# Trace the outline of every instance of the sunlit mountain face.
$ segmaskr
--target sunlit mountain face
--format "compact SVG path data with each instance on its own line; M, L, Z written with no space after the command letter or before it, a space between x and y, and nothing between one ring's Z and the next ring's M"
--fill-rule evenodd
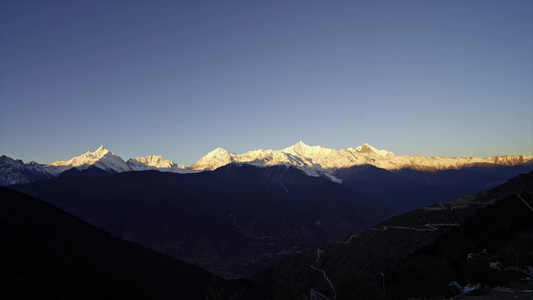
M73 168L81 170L91 167L97 167L112 172L120 172L146 170L156 170L179 173L212 170L231 163L241 163L259 166L290 165L300 168L312 176L326 176L335 181L341 181L344 176L339 170L355 167L372 166L394 172L406 169L432 172L446 170L453 170L476 167L517 166L533 165L533 156L521 155L494 156L489 158L467 157L456 157L452 158L416 156L397 156L386 150L379 150L367 144L358 147L339 150L327 148L322 146L309 146L301 141L294 145L280 150L256 150L241 154L232 153L222 148L218 148L210 152L195 163L188 167L164 159L160 156L150 155L133 159L125 160L101 146L94 152L86 152L67 161L59 160L47 165L29 163L44 168L41 172L52 176L56 176L63 171ZM2 155L2 163L3 169L19 167L26 165ZM22 183L13 178L13 182L4 182L4 184ZM9 169L2 173L9 173Z
M487 164L510 166L514 165L531 164L533 156L522 155L518 156L497 156L486 158L469 157L453 158L416 156L397 156L386 150L379 150L367 144L358 147L339 150L318 146L309 146L301 141L296 144L281 150L256 150L241 154L235 154L221 148L217 148L202 158L196 163L190 166L191 169L199 170L214 169L233 162L246 163L262 166L267 166L281 164L288 164L299 167L306 167L318 171L327 172L333 170L365 165L369 165L388 170L414 169L432 171L462 168L472 166Z

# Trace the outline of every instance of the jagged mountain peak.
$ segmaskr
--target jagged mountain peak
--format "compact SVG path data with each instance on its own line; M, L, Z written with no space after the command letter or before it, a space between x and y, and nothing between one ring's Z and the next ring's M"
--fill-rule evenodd
M134 159L130 159L126 162L130 165L130 168L133 163L137 163L141 165L152 166L154 166L164 164L171 165L175 164L172 161L168 160L164 160L162 156L150 155L148 155L144 157L137 157Z
M312 147L306 144L301 140L299 142L292 146L292 148L297 148L304 149Z
M289 147L285 148L286 149L304 149L312 147L306 144L301 140L300 141L293 145Z
M206 158L224 159L226 160L231 158L232 154L232 153L225 149L219 147L212 151L208 153L205 157Z
M116 156L114 153L112 153L108 150L102 145L97 149L93 152L89 151L79 156L75 156L75 157L68 161L65 161L59 160L51 164L52 165L64 165L65 162L77 161L78 162L85 160L92 160L101 158L105 156L110 153L111 155Z
M163 157L159 155L148 155L144 157L136 157L135 160L141 162L157 162L164 161Z
M221 153L230 153L229 151L223 148L217 147L219 148L217 148L212 151L208 153L208 155L210 154L215 155Z
M0 185L10 185L20 183L26 183L50 178L54 176L53 172L49 172L41 165L32 161L25 164L21 159L16 159L16 160L4 155L0 155Z
M166 160L161 156L152 155L148 155L144 157L137 157L134 159L130 159L126 162L131 169L135 171L148 170L158 170L178 172L187 168L183 165L179 165L170 160Z
M82 155L82 156L93 157L103 157L109 153L110 153L113 155L115 154L113 153L112 153L108 150L102 145L100 147L93 152L91 152L89 151Z
M381 156L394 155L392 152L385 150L384 149L380 150L374 147L373 147L367 143L364 143L363 145L356 148L355 151L359 153L368 154L376 153L377 154Z
M300 141L294 145L281 150L283 152L295 155L298 155L306 157L310 157L314 156L323 149L327 149L325 147L319 146L310 146L306 144L302 141Z
M93 165L102 169L117 172L131 171L130 167L127 165L121 157L107 150L104 146L100 146L96 151L92 152L87 152L79 156L74 157L67 161L63 161L59 160L48 165L55 168L59 173L73 167L80 169L84 169L89 167Z
M105 155L105 154L109 153L109 149L108 151L102 144L95 152L92 153L97 154L101 154Z
M230 152L229 151L219 147L209 153L203 157L196 163L190 166L190 169L195 170L213 170L220 167L230 163L234 161L235 155Z

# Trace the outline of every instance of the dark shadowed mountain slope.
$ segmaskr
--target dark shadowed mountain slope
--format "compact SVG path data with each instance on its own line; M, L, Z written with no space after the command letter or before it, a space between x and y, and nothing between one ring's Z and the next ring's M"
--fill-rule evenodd
M449 282L456 281L460 286L475 285L479 284L480 288L489 288L497 286L506 286L532 275L533 269L529 269L533 264L533 211L521 200L524 199L531 206L533 202L533 195L524 193L520 197L515 194L509 196L493 205L481 209L473 216L464 221L461 225L442 235L429 245L420 249L408 257L401 260L392 268L386 271L388 293L384 294L390 299L406 299L414 297L429 298L448 298L457 294L459 290L450 289ZM345 276L343 286L338 288L340 294L350 290L355 283L349 284ZM533 282L529 281L522 281L523 289L533 289ZM531 299L531 295L523 294L521 299ZM512 295L517 299L520 293Z
M423 170L406 168L398 170L388 170L369 165L356 166L348 168L338 169L334 172L335 176L342 179L344 185L357 191L364 196L398 212L404 212L441 202L446 202L495 187L518 175L533 171L533 164L510 166L501 166L490 164L469 166L458 169L440 170Z
M227 296L243 291L240 299L256 299L262 297L252 285L244 280L236 281L225 281L197 267L130 242L120 240L45 202L6 188L0 187L0 283L0 298L5 299L202 299L214 289L219 290L223 288Z
M353 235L336 242L324 245L297 255L272 265L265 270L256 277L256 282L263 287L271 291L277 291L278 279L290 276L296 285L303 287L302 292L320 294L332 299L337 295L334 285L341 276L354 270L373 276L377 276L389 268L399 259L432 242L439 236L449 231L474 214L481 208L494 203L516 193L533 193L533 172L515 177L506 183L491 190L461 199L454 202L438 204L399 215L377 225L372 228L357 235Z
M363 198L353 190L320 177L311 177L293 167L285 168L283 176L273 176L268 169L247 165L230 164L213 171L191 174L179 174L154 171L129 172L97 177L86 176L64 177L23 185L18 185L13 188L50 202L118 237L139 243L150 248L201 266L226 278L245 276L258 271L274 260L370 227L388 216L387 210L375 203Z
M104 176L112 174L117 173L117 172L110 170L106 170L99 168L95 166L91 166L85 169L72 168L62 172L57 176L59 177L76 176Z

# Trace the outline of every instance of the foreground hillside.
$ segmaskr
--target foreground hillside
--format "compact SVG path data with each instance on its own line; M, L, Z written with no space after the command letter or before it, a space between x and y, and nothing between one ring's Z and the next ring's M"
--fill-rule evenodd
M363 296L367 299L409 299L413 297L425 299L437 298L441 299L463 294L462 299L478 299L478 295L484 299L532 299L533 279L533 211L521 200L523 199L531 206L533 199L533 194L523 194L523 196L511 195L495 204L479 210L476 214L448 233L441 236L428 246L420 249L413 254L397 262L394 267L384 272L386 283L385 292L382 288L381 278L362 277L356 268L337 279L336 290L338 299L352 299ZM494 287L506 287L493 290Z
M240 294L240 299L262 299L261 293L257 293L251 284L245 281L225 281L199 268L132 243L120 240L47 203L12 190L0 187L0 280L2 287L0 291L0 299L203 299L223 290L226 295Z
M457 227L483 207L494 203L511 195L533 193L533 172L515 177L508 182L489 191L485 192L453 202L440 204L406 213L387 220L360 234L348 236L343 239L302 253L272 265L257 276L256 282L264 288L272 291L280 289L278 278L288 278L294 283L293 287L299 287L298 292L304 294L322 295L327 298L334 298L340 293L336 287L341 284L349 274L365 274L371 278L377 277L381 280L380 273L388 274L388 270L400 259L412 253L421 247L429 245L438 237Z

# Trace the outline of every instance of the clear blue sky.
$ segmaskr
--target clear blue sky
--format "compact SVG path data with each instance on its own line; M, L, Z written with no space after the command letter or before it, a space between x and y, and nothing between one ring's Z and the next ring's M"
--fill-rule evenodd
M281 149L302 140L307 144L339 149L358 146L365 143L403 155L452 156L533 155L533 1L527 1L337 1L221 1L41 1L1 1L0 10L0 153L15 158L47 163L60 159L66 160L102 145L125 159L154 154L188 166L218 146L239 154L256 149Z

